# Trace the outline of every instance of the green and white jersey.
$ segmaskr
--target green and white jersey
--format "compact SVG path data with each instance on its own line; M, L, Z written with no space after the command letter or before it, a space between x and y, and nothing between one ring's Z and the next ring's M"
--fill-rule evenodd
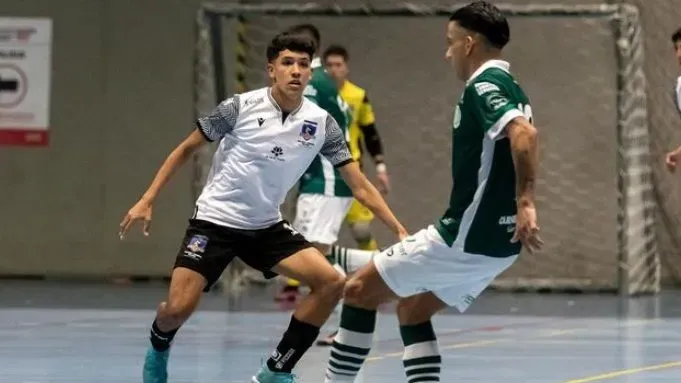
M351 121L351 112L349 106L341 98L336 84L321 65L319 58L315 58L312 63L313 71L311 80L305 90L304 95L330 114L342 129L348 144L350 140L348 127ZM339 172L324 156L318 155L300 179L299 193L320 194L329 196L352 197L352 191L341 177Z
M448 245L461 249L466 253L479 254L494 257L505 257L517 254L521 251L521 243L509 243L515 231L516 213L516 187L515 172L509 140L505 134L505 126L516 117L523 116L531 120L532 112L528 98L509 71L510 66L506 61L492 60L482 65L469 79L454 112L453 124L452 167L453 184L448 209L436 225L438 231Z

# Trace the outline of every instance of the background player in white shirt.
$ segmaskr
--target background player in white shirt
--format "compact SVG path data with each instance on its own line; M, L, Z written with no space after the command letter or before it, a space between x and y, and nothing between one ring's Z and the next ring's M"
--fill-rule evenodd
M144 195L129 211L119 226L121 239L135 221L144 221L143 231L147 236L154 200L173 173L202 145L209 141L220 141L207 181L200 196L175 263L167 300L160 304L150 332L151 345L146 355L143 373L143 383L165 383L170 346L175 334L196 308L202 291L207 291L235 256L271 278L278 273L300 280L311 288L311 293L300 302L280 343L253 379L254 383L293 383L292 369L313 342L341 296L344 279L310 243L283 220L279 209L286 195L319 152L337 167L357 198L368 206L401 238L406 237L406 231L394 216L379 193L361 172L357 163L353 162L340 128L328 113L302 96L311 75L310 63L314 52L314 42L301 35L280 34L267 47L267 69L273 85L226 99L206 116L198 119L197 127L167 158Z
M673 172L681 159L681 145L678 148L668 153L665 160L669 171ZM671 37L675 52L675 56L680 67L681 65L681 28L680 28L674 32ZM681 116L681 76L679 76L674 85L674 103Z

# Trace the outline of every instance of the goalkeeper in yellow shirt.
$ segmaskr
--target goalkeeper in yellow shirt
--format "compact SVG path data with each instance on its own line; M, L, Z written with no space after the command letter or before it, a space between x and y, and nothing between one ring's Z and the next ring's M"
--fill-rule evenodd
M362 142L371 156L376 166L376 175L379 182L378 189L385 195L389 190L389 178L383 156L382 144L375 125L375 116L365 90L348 80L348 51L341 45L331 45L325 51L322 57L326 71L335 81L339 90L340 96L350 108L352 115L352 121L349 127L349 145L352 156L360 165L363 152ZM345 219L360 249L350 249L338 246L332 246L330 258L346 273L351 273L370 261L378 247L370 229L371 222L375 216L368 209L354 199ZM328 346L332 344L337 331L317 341L318 346Z
M349 128L350 141L349 145L353 157L361 166L363 153L362 142L371 156L376 166L376 176L379 182L378 189L385 194L389 191L389 178L383 156L382 144L377 130L375 126L375 116L365 90L348 80L349 69L348 64L349 55L346 49L339 45L331 45L324 51L323 58L324 64L328 74L336 81L341 98L349 105L352 113L352 122ZM361 250L376 250L378 246L372 234L370 226L374 216L371 211L354 199L346 217L346 221L350 226L352 234Z

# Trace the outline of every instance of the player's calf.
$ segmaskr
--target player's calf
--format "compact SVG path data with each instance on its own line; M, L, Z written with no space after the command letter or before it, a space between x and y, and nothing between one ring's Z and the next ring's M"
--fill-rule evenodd
M339 382L352 382L360 370L370 351L375 327L377 307L383 302L395 297L391 290L385 285L373 263L369 263L355 274L346 284L344 291L344 303L341 315L340 328L331 347L331 351L326 373L326 383Z
M397 306L397 313L400 325L400 332L404 345L403 364L408 382L440 382L441 358L438 348L437 340L432 324L431 317L447 305L431 293L425 293L411 297L401 299Z
M306 285L310 287L310 292L299 304L291 319L290 323L279 344L266 363L267 371L258 373L266 375L290 373L303 355L311 346L318 336L320 328L326 321L340 299L345 281L345 277L338 273L324 258L316 249L309 248L299 252L294 255L283 260L274 268L275 272L297 279Z
M404 351L402 360L407 380L407 382L440 382L441 365L442 361L438 348L437 340L430 320L414 325L400 325L400 332L404 346Z
M157 311L157 315L154 324L159 331L162 332L174 331L183 325L189 318L195 309L196 303L191 301L168 300L160 303Z
M374 255L379 252L345 248L340 246L334 245L331 248L327 258L342 275L352 274L362 267L372 261ZM338 331L335 331L317 342L317 345L322 346L331 346ZM342 309L342 304L340 308Z
M143 383L166 383L168 378L167 368L170 346L178 330L191 315L199 302L201 294L207 283L206 279L199 273L183 267L176 267L173 272L170 285L168 300L159 304L158 312L150 330L150 346L146 354L143 369Z
M438 312L447 307L447 304L443 302L431 292L428 292L405 298L401 298L398 302L396 309L397 314L400 325L416 325L428 321Z
M158 351L164 351L168 349L177 331L191 315L194 311L199 302L201 294L206 284L206 279L200 274L187 268L179 267L173 270L169 291L169 295L167 301L160 303L158 308L156 317L152 325L150 333L150 339L153 347Z
M374 333L377 313L376 310L365 309L345 304L341 314L341 324L338 332L332 344L325 376L326 376L325 383L340 382L353 382L370 351Z
M344 286L346 282L345 276L328 264L329 269L333 271L333 276L328 275L323 278L315 278L306 284L310 287L310 293L300 303L296 311L296 314L312 323L322 326L326 321L342 297Z

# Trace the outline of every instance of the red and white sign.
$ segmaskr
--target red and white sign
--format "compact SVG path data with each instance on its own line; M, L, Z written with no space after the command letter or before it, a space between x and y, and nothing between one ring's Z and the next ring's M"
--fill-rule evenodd
M0 145L37 146L46 146L49 141L49 123L51 70L52 20L43 18L0 18Z

